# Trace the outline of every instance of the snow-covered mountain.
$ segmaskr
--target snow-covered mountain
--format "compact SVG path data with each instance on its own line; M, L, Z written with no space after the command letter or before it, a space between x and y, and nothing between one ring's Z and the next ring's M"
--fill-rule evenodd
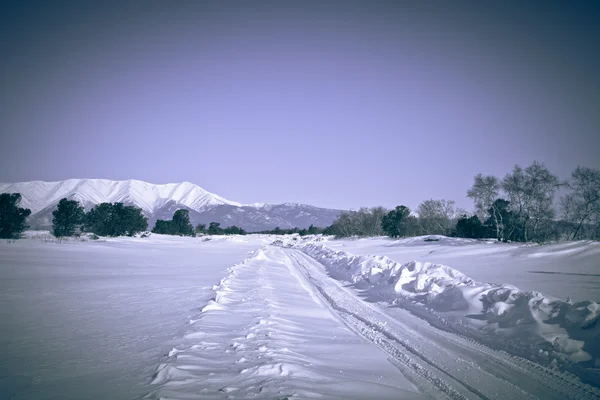
M296 203L274 204L259 203L244 205L227 199L207 191L196 185L188 182L158 185L137 180L117 181L102 179L68 179L70 180L52 182L38 181L15 183L0 183L0 193L20 193L22 197L21 206L32 210L28 222L32 228L46 228L51 225L52 213L60 199L65 198L77 200L88 210L97 204L104 202L121 202L139 207L149 219L149 229L157 219L170 219L177 209L184 208L190 210L190 218L193 224L200 223L219 222L223 227L235 225L250 231L264 230L279 227L283 229L296 227L305 228L312 224L316 226L328 226L339 214L340 210L325 209Z

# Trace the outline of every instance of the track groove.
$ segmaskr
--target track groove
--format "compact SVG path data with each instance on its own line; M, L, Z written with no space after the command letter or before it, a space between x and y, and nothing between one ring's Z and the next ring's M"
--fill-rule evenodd
M417 317L405 311L402 321L391 317L381 307L364 301L324 273L324 267L317 261L296 249L283 249L291 261L289 267L295 275L302 275L314 291L349 328L384 351L395 365L425 393L435 398L462 399L528 399L537 398L561 400L566 399L600 399L600 390L580 382L575 376L554 371L527 360L488 348L476 342L451 333L439 330L424 323Z

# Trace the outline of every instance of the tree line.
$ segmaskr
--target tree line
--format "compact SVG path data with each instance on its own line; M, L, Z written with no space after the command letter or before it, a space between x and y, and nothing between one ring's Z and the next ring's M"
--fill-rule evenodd
M308 229L282 229L278 228L253 233L307 235L320 233L339 237L362 236L375 236L404 237L436 234L469 238L493 238L500 241L543 242L554 240L600 240L600 170L578 166L567 181L562 181L541 163L535 161L525 169L517 165L501 179L492 175L477 174L466 195L474 201L474 213L457 208L454 201L429 199L422 202L413 214L405 204L390 210L381 207L361 208L357 211L345 211L340 213L330 226L322 228L311 225ZM56 237L70 236L78 232L92 232L101 236L134 235L147 229L148 223L141 209L121 203L104 203L94 206L87 214L77 201L62 198L53 213L53 232ZM234 226L222 228L218 222L191 226L188 210L178 209L170 220L157 220L152 232L162 234L189 236L199 234L222 235L247 233L244 229ZM26 226L26 219L30 214L30 210L19 207L21 195L17 193L0 194L0 238L18 238ZM558 190L564 190L565 194L556 202L555 197Z
M436 234L469 238L494 238L501 241L537 242L541 243L553 240L600 240L600 171L584 167L577 167L568 180L562 181L541 163L535 161L525 169L517 165L501 179L492 175L477 174L471 187L465 194L474 201L475 210L473 214L455 207L455 202L444 200L426 200L419 205L415 214L403 204L390 211L379 207L342 212L327 230L338 237L386 235L392 237L405 237ZM554 198L559 189L567 191L557 203Z
M78 201L63 198L58 203L52 214L52 233L57 237L68 237L84 232L94 233L99 236L133 236L148 229L148 220L140 208L119 203L102 203L95 206L87 213ZM193 236L197 234L225 235L230 234L247 234L244 229L233 226L221 228L219 223L211 222L207 230L205 224L198 224L195 228L191 225L188 210L180 209L175 211L171 220L157 220L153 229L153 233L184 236ZM29 209L19 207L21 199L19 192L11 194L0 194L0 238L18 239L23 231L27 228L26 219L31 213Z

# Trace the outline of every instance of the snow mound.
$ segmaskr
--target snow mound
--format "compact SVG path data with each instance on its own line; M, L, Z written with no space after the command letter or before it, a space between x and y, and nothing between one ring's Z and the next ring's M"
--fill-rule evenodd
M481 241L477 239L455 238L442 235L423 235L425 236L420 236L405 238L393 241L387 245L391 247L396 246L406 246L415 245L420 246L428 243L433 244L442 244L448 246L455 246L466 245L476 243ZM497 242L495 239L493 242Z
M534 291L523 291L512 285L476 282L459 271L445 265L412 261L403 265L384 256L359 256L329 248L322 244L306 243L296 247L324 265L332 277L354 283L359 288L364 290L373 299L404 307L429 320L436 319L445 328L473 336L497 347L514 351L522 355L550 363L554 360L570 363L588 362L592 368L600 362L600 306L592 301L573 302L556 298Z

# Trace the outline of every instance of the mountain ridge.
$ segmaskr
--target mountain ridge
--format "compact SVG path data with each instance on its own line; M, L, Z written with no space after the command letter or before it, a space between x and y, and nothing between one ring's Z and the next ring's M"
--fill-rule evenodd
M331 224L341 210L329 209L296 203L273 204L265 203L244 204L229 200L190 182L156 184L134 179L116 181L107 179L84 178L59 181L34 181L10 183L0 183L0 193L21 193L21 207L29 208L32 213L28 221L31 226L37 228L46 228L51 225L52 213L61 197L77 200L88 210L97 204L104 202L121 202L139 207L149 220L149 230L157 219L170 219L173 211L180 208L189 210L191 223L219 222L223 226L235 225L253 231L272 229L278 227L285 229L296 227L305 228L312 224L316 226L326 226Z

